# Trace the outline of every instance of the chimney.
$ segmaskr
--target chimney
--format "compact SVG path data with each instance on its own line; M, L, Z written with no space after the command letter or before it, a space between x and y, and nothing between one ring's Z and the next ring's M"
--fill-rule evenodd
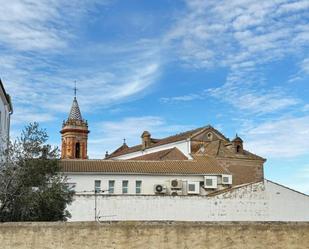
M142 148L143 150L147 148L151 145L151 135L148 131L144 131L141 136L142 140Z

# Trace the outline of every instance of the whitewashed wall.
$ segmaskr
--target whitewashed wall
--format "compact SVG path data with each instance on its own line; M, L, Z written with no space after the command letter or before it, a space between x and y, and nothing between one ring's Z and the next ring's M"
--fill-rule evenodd
M309 197L269 181L265 180L266 181L250 185L212 197L198 196L103 196L98 196L97 203L98 216L101 216L101 220L165 220L188 221L309 221ZM94 220L94 196L81 195L75 197L73 204L68 208L72 215L71 221L89 221Z
M145 155L151 153L173 148L175 147L179 149L184 155L190 159L192 159L191 154L190 156L191 151L191 147L190 143L191 143L189 139L188 140L184 140L176 142L163 145L150 148L144 150L131 153L112 158L113 159L118 159L125 160L136 157Z
M0 150L2 150L6 148L7 144L7 140L9 137L10 120L9 107L9 106L2 91L0 90Z
M140 175L136 174L132 175L128 174L106 174L92 173L86 172L88 173L66 173L67 178L67 182L71 185L75 185L74 191L75 190L77 194L87 193L91 194L94 190L94 184L95 180L101 180L101 190L106 190L105 194L108 194L108 180L115 180L115 190L114 194L122 194L122 181L127 179L129 183L128 190L128 194L135 194L135 185L136 181L142 181L142 190L141 194L148 195L154 195L154 186L157 184L169 185L170 181L175 179L180 180L184 182L184 190L186 187L186 183L190 181L197 182L204 181L204 175L192 175L188 176L180 175L147 175L143 174ZM221 183L221 175L218 175L218 189L222 188ZM201 194L206 194L206 192L201 189Z

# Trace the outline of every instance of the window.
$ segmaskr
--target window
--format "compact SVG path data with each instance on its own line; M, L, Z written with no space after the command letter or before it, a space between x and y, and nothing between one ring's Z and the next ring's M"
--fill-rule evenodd
M141 194L142 181L138 180L137 182L136 180L136 194Z
M237 145L236 150L236 151L238 154L241 150L241 146L239 145Z
M76 143L76 147L75 156L76 158L80 158L80 143Z
M188 187L189 185L188 190L191 192L195 192L195 184L189 184Z
M113 180L109 180L108 187L109 194L113 194L114 192L115 185L115 181Z
M123 194L127 194L128 192L128 180L123 180L122 183L122 192Z
M95 180L95 192L97 193L101 191L101 181L99 180Z

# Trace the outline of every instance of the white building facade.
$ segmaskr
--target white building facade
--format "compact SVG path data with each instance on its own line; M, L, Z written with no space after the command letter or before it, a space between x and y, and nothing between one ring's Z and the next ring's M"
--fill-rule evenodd
M270 181L265 180L261 182L249 184L217 193L217 194L209 196L194 195L176 196L166 195L168 196L126 195L110 195L98 194L97 196L86 194L76 194L73 204L68 207L68 209L72 215L71 221L88 221L95 220L99 221L118 220L144 220L153 221L157 220L190 221L304 221L309 222L309 196L295 191Z
M206 195L213 192L231 187L233 182L233 178L231 174L212 159L208 158L201 162L196 160L184 161L136 161L94 160L62 160L61 163L68 185L75 189L76 194L93 194L95 190L98 193L108 195Z
M0 79L0 150L2 151L7 148L8 140L9 140L10 124L10 117L13 112L13 110L10 97L6 92L2 82Z

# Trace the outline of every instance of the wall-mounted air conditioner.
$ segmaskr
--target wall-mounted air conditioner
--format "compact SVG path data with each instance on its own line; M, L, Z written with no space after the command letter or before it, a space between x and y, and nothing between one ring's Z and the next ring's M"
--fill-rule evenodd
M204 188L207 189L216 189L217 187L217 176L204 176Z
M181 180L175 179L173 180L171 180L170 185L171 189L182 189L182 185L183 185Z
M171 190L170 193L170 195L174 196L183 195L183 194L182 190Z
M232 175L222 175L222 184L225 185L231 185L232 183Z
M164 185L160 184L156 184L155 186L154 184L154 189L155 193L162 194L166 194L167 192L167 187Z
M199 194L200 192L200 183L198 182L194 182L188 181L187 186L187 193L190 194Z

